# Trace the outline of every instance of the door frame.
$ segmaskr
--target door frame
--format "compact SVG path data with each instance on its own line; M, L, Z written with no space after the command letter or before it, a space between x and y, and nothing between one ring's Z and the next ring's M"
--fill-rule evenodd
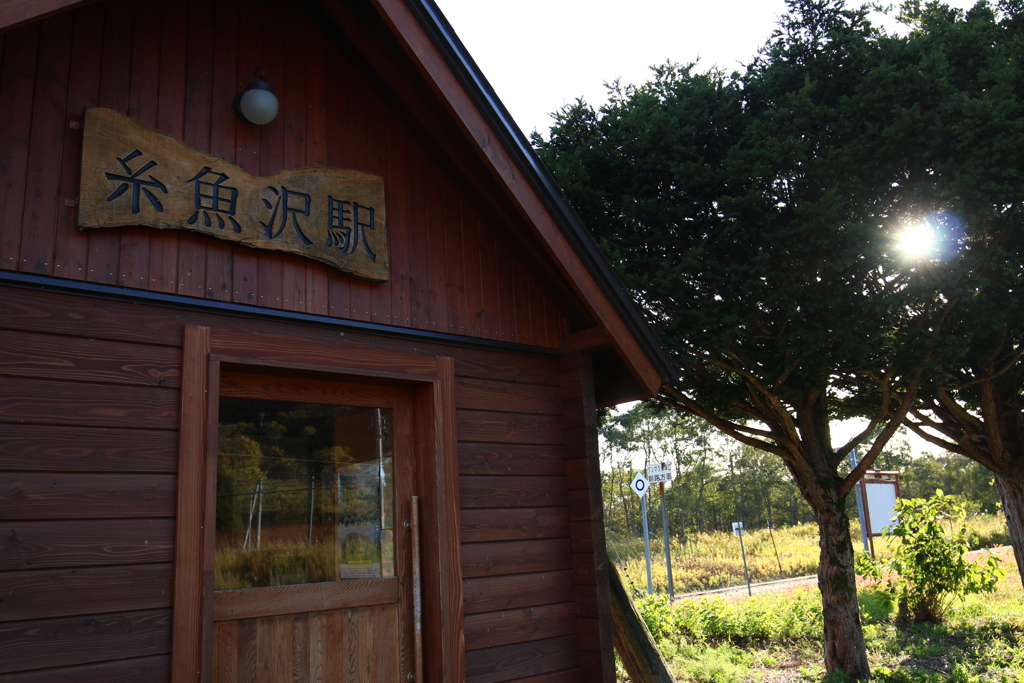
M183 339L171 665L173 683L198 683L212 680L214 523L216 484L217 428L211 424L212 406L218 401L221 366L226 363L234 370L248 367L255 371L283 371L337 381L405 386L412 389L412 440L416 469L413 492L420 497L422 588L423 599L424 673L425 681L462 681L465 677L455 403L454 363L453 358L392 352L375 345L359 346L328 343L301 338L224 332L201 326L185 325Z

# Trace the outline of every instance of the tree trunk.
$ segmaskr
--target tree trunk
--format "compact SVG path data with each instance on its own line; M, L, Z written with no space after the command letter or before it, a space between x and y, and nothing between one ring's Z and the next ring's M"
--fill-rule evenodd
M1011 542L1013 548L1022 582L1024 582L1024 525L1024 481L1024 467L1019 467L1015 470L1011 469L1007 475L993 472L1002 503Z
M867 680L870 676L865 643L858 607L853 552L849 521L845 511L844 500L834 495L829 497L831 504L825 510L815 510L819 528L820 561L818 572L818 582L822 600L824 623L824 648L826 671L838 669L855 680Z

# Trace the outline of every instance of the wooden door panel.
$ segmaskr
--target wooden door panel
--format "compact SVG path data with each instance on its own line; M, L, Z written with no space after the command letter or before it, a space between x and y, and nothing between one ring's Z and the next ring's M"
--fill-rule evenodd
M214 621L235 620L269 615L321 611L381 604L395 603L398 599L399 587L397 578L354 580L339 582L304 584L293 586L278 586L214 592Z
M372 683L398 681L403 651L399 644L397 605L391 604L216 622L214 630L214 680L218 683Z
M308 682L343 683L398 681L404 672L412 670L411 615L408 603L411 593L409 532L400 521L408 518L410 489L416 472L412 446L411 392L404 388L255 373L222 372L219 384L222 410L225 398L388 408L392 415L391 447L394 506L392 516L394 539L394 576L284 585L266 585L213 592L212 678L215 683L304 683ZM372 426L359 411L337 414L332 424L337 433L358 434ZM360 463L360 451L352 453Z

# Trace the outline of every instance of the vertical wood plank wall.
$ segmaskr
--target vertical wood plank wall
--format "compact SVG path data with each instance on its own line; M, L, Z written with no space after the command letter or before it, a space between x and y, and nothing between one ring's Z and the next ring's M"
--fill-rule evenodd
M592 483L581 477L579 460L596 444L594 430L582 411L593 399L585 368L555 359L408 342L352 333L339 340L337 331L0 286L0 594L0 683L70 680L164 681L169 669L177 438L182 330L186 322L223 330L367 348L452 356L455 360L459 481L467 680L472 682L543 681L548 683L596 680L587 673L606 652L596 617L602 612L593 592L604 560L592 557L593 527L582 510L593 510Z
M339 46L312 22L300 3L235 0L177 2L170 0L105 0L0 35L0 229L0 269L205 298L495 340L557 348L566 329L565 318L551 298L552 287L541 268L522 267L524 252L510 231L450 163L436 157L444 147L432 142L380 93L388 89L356 67ZM88 106L111 107L260 176L300 166L323 165L377 173L385 177L392 278L385 284L367 283L298 256L264 252L180 231L121 228L78 231L75 222L81 140L78 124ZM274 123L259 128L236 121L229 104L260 65L280 96L282 110Z

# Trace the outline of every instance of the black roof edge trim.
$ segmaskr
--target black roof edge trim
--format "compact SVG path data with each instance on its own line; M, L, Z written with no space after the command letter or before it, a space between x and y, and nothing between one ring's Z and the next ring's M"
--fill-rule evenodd
M561 190L472 58L450 24L433 0L404 0L407 6L431 39L496 134L500 137L505 147L519 163L521 169L554 218L562 233L571 244L665 382L677 380L680 374L637 304L627 293L620 280L599 250L595 241L565 197Z
M561 350L532 345L468 337L453 334L412 329L306 313L264 308L246 304L218 301L89 282L7 271L0 271L0 285L4 285L74 294L83 294L97 298L141 304L148 304L186 310L309 325L348 331L382 335L395 338L483 350L553 358L561 357Z

